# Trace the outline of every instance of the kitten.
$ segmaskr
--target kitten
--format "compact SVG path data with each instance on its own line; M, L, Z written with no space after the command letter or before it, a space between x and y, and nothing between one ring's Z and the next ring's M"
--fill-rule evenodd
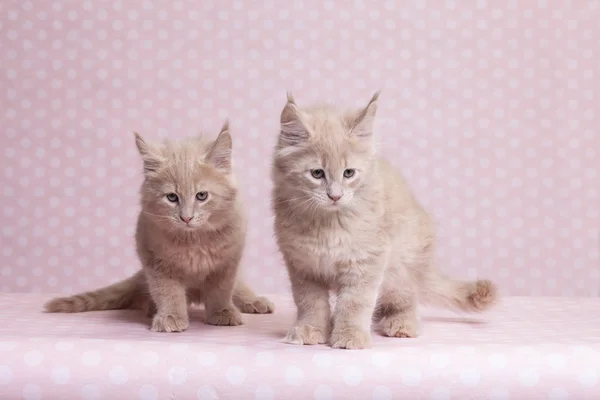
M432 264L435 238L434 223L414 197L402 176L384 159L376 155L373 134L373 126L379 93L376 93L364 108L350 111L340 110L328 105L318 105L303 109L299 108L290 94L281 115L281 129L274 155L272 174L273 183L272 204L275 215L274 225L277 242L287 267L297 310L297 320L283 341L295 344L320 344L328 341L335 348L359 349L369 347L371 342L371 324L375 322L386 337L416 337L418 329L417 300L467 311L481 311L487 309L497 300L497 290L491 281L483 280L470 282L453 280L439 272ZM338 296L332 316L329 299L331 289Z
M149 316L153 317L151 330L158 332L179 332L189 328L188 304L203 302L205 307L205 323L216 325L239 325L243 322L239 310L246 313L271 313L275 307L267 298L256 296L238 274L238 266L244 249L247 223L232 172L232 140L226 122L217 138L214 142L197 137L157 144L148 143L136 132L135 141L144 165L144 179L141 189L141 211L138 218L136 233L137 253L144 268L130 278L98 290L69 297L51 300L45 307L48 312L79 312L95 310L147 307Z

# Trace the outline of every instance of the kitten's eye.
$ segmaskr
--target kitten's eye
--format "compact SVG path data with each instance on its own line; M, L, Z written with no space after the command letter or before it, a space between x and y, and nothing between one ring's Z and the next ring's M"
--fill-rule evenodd
M177 202L178 202L178 198L177 194L173 193L170 193L166 195L166 197L169 201L174 203Z
M203 191L196 193L196 199L199 201L204 201L206 200L208 196L208 192L204 191Z
M313 178L318 179L322 179L324 176L325 175L324 170L320 169L313 169L315 170L311 170L311 174Z
M355 174L355 169L346 169L343 174L344 177L346 178L350 178L354 176Z

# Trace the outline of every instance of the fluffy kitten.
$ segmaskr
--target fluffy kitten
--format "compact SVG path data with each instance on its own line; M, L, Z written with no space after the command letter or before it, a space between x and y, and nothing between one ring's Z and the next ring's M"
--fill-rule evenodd
M246 313L271 313L274 305L265 298L256 296L238 275L238 267L245 244L246 220L232 172L232 141L227 122L215 141L208 141L199 136L177 141L166 141L162 144L147 143L140 135L135 134L135 142L143 160L144 179L141 189L141 211L138 218L136 234L137 251L143 267L141 271L125 280L95 291L53 300L45 305L48 312L78 312L147 306L149 315L153 317L151 329L158 332L178 332L189 328L188 303L205 303L205 323L216 325L241 325L243 320L237 308Z
M297 320L283 341L296 344L317 344L329 341L332 347L352 349L369 347L371 342L371 324L376 322L384 335L394 337L416 337L418 329L417 300L467 311L483 311L496 301L496 288L489 280L457 281L443 275L432 264L435 236L433 221L413 196L406 182L390 163L376 155L373 136L373 127L378 97L377 92L365 108L344 112L326 104L300 109L290 95L281 115L281 131L275 151L272 174L274 184L272 204L274 210L276 239L287 266L297 311ZM329 299L331 289L338 296L332 316Z

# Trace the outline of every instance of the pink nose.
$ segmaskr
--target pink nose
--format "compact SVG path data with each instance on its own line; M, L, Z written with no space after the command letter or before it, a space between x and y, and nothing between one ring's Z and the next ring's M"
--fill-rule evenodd
M334 203L338 201L342 196L338 195L332 195L328 194L328 197L332 200L333 200Z
M192 217L186 217L180 216L180 219L187 224L188 223L191 221Z

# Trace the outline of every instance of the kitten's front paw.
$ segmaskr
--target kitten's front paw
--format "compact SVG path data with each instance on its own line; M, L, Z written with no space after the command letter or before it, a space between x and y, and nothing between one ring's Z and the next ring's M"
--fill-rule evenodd
M155 332L181 332L186 330L189 326L189 321L187 317L183 317L167 314L169 315L158 315L158 314L154 316L151 327L151 330Z
M256 297L252 302L248 302L238 305L238 307L242 313L253 314L264 314L273 313L274 309L274 304L268 299L264 297Z
M341 349L362 349L371 347L371 336L369 332L366 332L358 328L346 328L338 330L334 329L332 333L330 341L332 348Z
M300 325L292 327L289 331L286 336L282 341L285 343L301 345L310 345L323 344L327 342L327 334L323 330L311 325Z
M243 321L241 313L234 307L229 308L224 308L216 311L211 314L206 316L205 323L207 324L221 326L235 326L242 325Z

